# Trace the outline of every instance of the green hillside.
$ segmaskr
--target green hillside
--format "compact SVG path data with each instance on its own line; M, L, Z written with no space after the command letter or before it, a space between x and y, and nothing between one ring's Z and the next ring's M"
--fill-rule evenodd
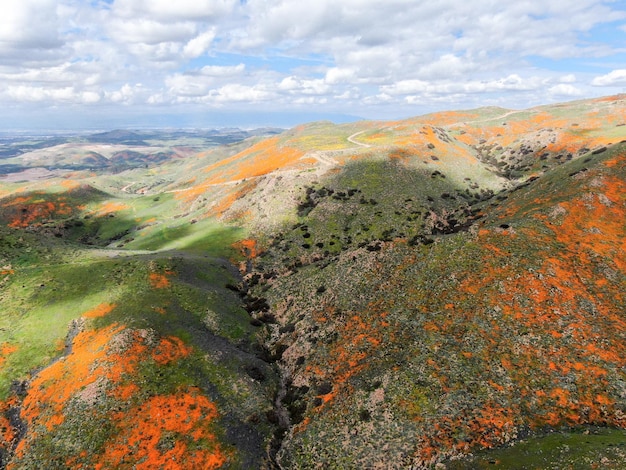
M220 135L229 145L168 154L173 144L156 136L130 132L104 133L79 142L51 142L62 166L42 166L46 148L10 157L11 170L0 182L0 468L157 468L622 468L626 459L626 298L626 98L619 96L514 111L494 108L434 114L397 122L309 123L284 132L240 140ZM103 156L101 148L112 138L128 147ZM102 164L82 167L97 152ZM176 136L176 148L185 147L185 136ZM139 144L153 148L149 153L132 149Z

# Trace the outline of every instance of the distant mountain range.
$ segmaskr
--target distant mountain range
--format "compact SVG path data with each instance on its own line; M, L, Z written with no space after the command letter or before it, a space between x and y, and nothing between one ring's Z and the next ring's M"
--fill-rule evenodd
M400 121L312 122L288 130L154 131L115 130L91 135L3 139L0 146L0 380L0 468L147 468L342 468L625 468L626 446L626 94L513 111L494 107L437 113Z
M95 133L74 133L31 135L12 135L4 134L0 135L0 160L8 160L38 150L47 150L52 151L58 146L65 145L89 148L89 144L104 144L131 147L137 152L145 149L151 151L156 147L160 152L183 143L188 149L197 150L204 150L211 147L236 143L251 137L262 135L266 136L280 133L284 130L272 127L249 130L232 128L201 130L117 130ZM24 169L16 164L3 164L0 170L6 174ZM47 154L42 152L44 158L36 160L37 164L44 166ZM32 161L21 159L20 163L33 167ZM70 166L76 162L69 162Z

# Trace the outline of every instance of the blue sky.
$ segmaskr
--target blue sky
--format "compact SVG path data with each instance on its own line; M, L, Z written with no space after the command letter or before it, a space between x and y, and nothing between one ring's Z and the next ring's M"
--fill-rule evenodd
M278 125L285 127L312 120L395 119L436 111L494 105L518 109L537 105L626 92L626 1L589 0L528 0L512 2L489 0L318 0L311 2L296 0L2 0L0 14L0 129L106 129L114 127L201 127Z

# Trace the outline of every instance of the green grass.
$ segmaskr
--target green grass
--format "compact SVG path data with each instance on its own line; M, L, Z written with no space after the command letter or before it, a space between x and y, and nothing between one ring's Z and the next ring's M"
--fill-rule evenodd
M17 351L10 355L0 371L0 397L5 398L12 379L25 379L31 371L45 365L62 352L63 341L67 334L71 321L79 317L85 312L104 302L115 303L126 293L133 292L139 283L132 262L122 267L114 260L96 260L85 258L43 266L39 265L18 267L8 283L4 286L0 319L0 343L6 342L18 346ZM123 274L117 275L121 269Z
M126 245L127 249L160 251L185 251L190 253L203 254L215 256L230 254L230 245L242 237L243 232L240 228L226 226L212 219L206 219L200 220L196 223L192 223L187 218L169 223L158 224L141 231L135 239Z
M44 249L20 243L8 236L3 239L12 250L14 274L9 275L2 287L0 318L0 344L7 343L18 346L17 351L10 355L0 371L0 398L6 398L12 380L26 378L30 372L45 365L62 352L59 348L67 334L70 322L103 302L118 304L118 308L103 322L116 321L138 327L155 328L165 334L173 334L173 329L184 329L177 317L179 311L190 312L196 316L196 328L202 328L202 321L208 310L217 312L216 333L235 341L250 337L253 332L246 312L239 307L239 298L223 287L233 279L220 265L215 265L212 257L204 257L229 252L221 243L231 241L232 232L221 233L216 223L203 226L214 228L213 232L191 234L169 247L161 245L161 249L184 249L198 259L172 261L165 252L162 261L155 264L163 269L174 269L183 273L189 269L203 279L201 285L194 285L172 278L172 289L151 289L148 279L149 267L155 263L154 257L144 255L109 258L106 253L76 250L69 251L67 256L49 260L42 259ZM163 316L155 312L154 307L171 305L169 316Z
M126 194L115 189L115 176L93 180L103 191L93 186L83 186L69 191L61 186L52 185L45 191L25 194L32 202L49 201L57 205L62 202L81 209L40 222L32 234L0 226L0 265L13 270L0 285L0 344L7 343L18 348L9 355L0 370L0 399L6 398L13 380L22 380L60 355L71 322L103 302L118 304L108 320L98 319L95 324L117 321L138 327L155 328L164 334L185 334L187 327L202 329L207 311L213 312L215 333L235 341L249 339L253 331L247 314L240 306L235 294L222 288L232 279L222 266L214 263L214 257L235 256L230 245L242 236L242 231L205 218L193 224L189 214L180 214L179 202L169 193L145 196ZM137 255L133 250L159 251L166 260L172 252L185 252L184 256L199 258L187 262L194 265L193 271L204 279L202 287L175 282L170 290L151 289L148 280L148 267L155 257ZM104 252L80 246L84 242L98 246L123 244L134 237L125 256L111 257ZM195 325L178 321L177 316L182 312L191 312L195 317ZM109 213L101 211L105 202L123 204L125 208ZM160 316L152 307L171 305L168 315ZM59 240L46 232L62 226L62 236ZM181 261L178 266L184 271L187 263Z
M543 436L521 440L508 447L480 452L471 458L447 463L445 467L451 470L480 469L532 470L547 469L590 469L594 468L613 469L622 469L626 455L626 431L622 430L601 428L589 428L591 429L566 432L557 432Z
M327 121L320 121L307 124L303 126L299 126L286 132L281 136L286 145L306 151L313 150L318 151L339 150L347 148L353 148L355 145L347 141L347 137L354 132L350 129L354 126L339 126Z

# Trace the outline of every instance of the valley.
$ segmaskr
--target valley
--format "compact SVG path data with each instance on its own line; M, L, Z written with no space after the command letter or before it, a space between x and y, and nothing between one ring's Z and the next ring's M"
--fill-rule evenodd
M528 468L573 468L623 468L626 457L626 95L514 110L491 107L437 113L399 121L313 122L288 129L201 131L120 131L81 135L2 137L0 156L0 469L63 468L285 468Z

